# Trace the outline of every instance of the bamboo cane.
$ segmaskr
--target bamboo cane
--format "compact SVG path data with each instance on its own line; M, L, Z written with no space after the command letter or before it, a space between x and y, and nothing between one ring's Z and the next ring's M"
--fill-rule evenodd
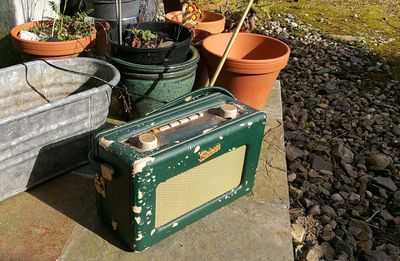
M215 83L220 73L229 53L238 34L241 28L254 0L249 0L249 2L240 20L238 25L233 34L228 44L215 72L209 84L209 86L213 86Z
M121 9L122 1L120 0L115 0L116 8L116 18L118 22L118 41L119 45L122 45L122 26Z

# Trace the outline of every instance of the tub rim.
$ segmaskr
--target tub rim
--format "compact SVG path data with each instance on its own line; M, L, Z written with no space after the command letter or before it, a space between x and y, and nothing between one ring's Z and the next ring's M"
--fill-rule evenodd
M78 57L76 58L71 58L55 60L46 61L57 66L62 67L62 64L67 61L74 61L78 62L80 61L91 62L95 64L99 64L112 70L114 76L108 83L110 84L103 84L99 86L90 88L90 89L67 96L58 100L15 113L13 113L0 119L0 126L26 118L49 110L55 108L81 100L93 96L98 93L105 92L113 90L110 85L115 86L119 83L120 79L120 72L111 64L104 61L92 58L84 57ZM4 68L0 69L0 73L4 72L11 71L22 68L25 69L25 66L31 66L37 64L46 63L41 60L37 60ZM111 92L110 94L110 100L111 98Z

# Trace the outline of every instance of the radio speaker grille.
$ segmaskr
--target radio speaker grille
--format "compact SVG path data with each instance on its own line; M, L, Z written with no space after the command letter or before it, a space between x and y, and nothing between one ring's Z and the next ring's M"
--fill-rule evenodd
M166 224L196 208L235 188L240 184L244 162L246 146L242 147L227 153L187 171L180 174L159 184L156 189L156 213L155 226L158 227Z

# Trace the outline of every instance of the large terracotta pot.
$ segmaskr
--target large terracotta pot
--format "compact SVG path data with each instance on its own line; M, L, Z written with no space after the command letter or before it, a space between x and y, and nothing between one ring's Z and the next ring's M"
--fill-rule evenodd
M64 41L56 42L46 42L32 41L21 39L18 34L21 30L30 28L38 25L42 22L37 21L35 22L30 22L22 24L12 28L11 33L12 44L17 51L21 53L21 55L24 60L28 60L37 58L56 59L62 58L75 57L83 55L86 50L90 49L94 45L96 37L96 32L87 37L75 40Z
M239 33L236 39L215 85L223 87L230 91L241 101L259 110L263 109L267 98L279 73L287 64L290 52L290 48L284 43L276 39L266 36L248 33ZM210 79L211 79L215 71L233 33L222 33L224 34L213 35L205 39L203 43L203 48L206 58Z
M203 11L202 16L202 18L196 21L196 25L194 27L197 29L207 31L211 33L211 34L215 34L223 32L225 28L225 23L226 19L224 15L219 13L208 11ZM168 22L181 23L182 21L182 12L180 11L175 11L173 12L167 13L165 16L165 20ZM193 26L188 24L187 27L191 27Z

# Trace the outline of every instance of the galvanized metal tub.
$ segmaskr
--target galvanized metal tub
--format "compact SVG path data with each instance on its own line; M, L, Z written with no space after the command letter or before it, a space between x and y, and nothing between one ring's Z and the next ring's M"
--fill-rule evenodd
M93 132L105 123L109 108L111 93L111 87L105 83L87 76L78 75L51 67L43 61L35 61L2 69L0 71L0 201L77 167L87 162L87 155L91 136ZM88 58L74 58L70 59L55 60L50 63L63 68L86 73L99 77L112 85L116 85L119 81L120 77L119 71L112 65L99 60Z

